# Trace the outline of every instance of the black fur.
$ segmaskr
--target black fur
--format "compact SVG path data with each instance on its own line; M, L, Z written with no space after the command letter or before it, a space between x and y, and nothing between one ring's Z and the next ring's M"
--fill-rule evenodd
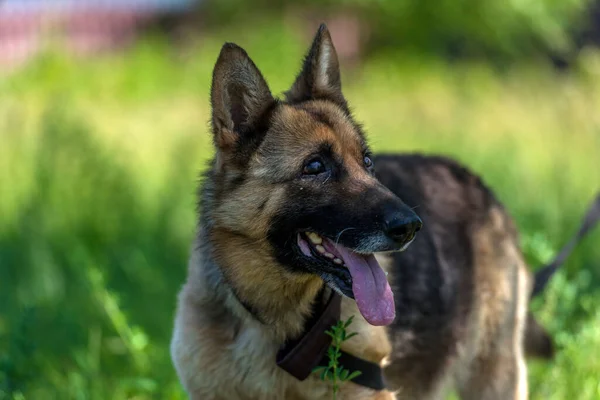
M413 363L424 367L423 371L413 370L408 376L416 376L423 382L434 382L445 367L444 360L450 359L455 353L455 344L458 338L464 335L463 329L467 324L466 318L470 310L463 307L472 304L474 262L471 235L471 227L486 216L492 206L501 207L490 190L474 175L457 163L447 158L416 155L380 155L373 158L379 180L416 212L423 221L423 227L407 251L393 254L393 266L390 272L396 307L396 317L391 330L394 336L404 338L402 342L406 349L399 349L403 356L401 363L406 367L396 365L390 374L401 375L398 369L409 368ZM433 186L439 191L438 204L433 204L430 191ZM435 241L442 236L444 241ZM439 170L445 175L437 175Z
M392 213L403 213L409 220L414 214L398 197L392 196L381 183L371 187L366 186L352 195L347 192L348 183L351 178L342 165L330 156L326 162L332 166L329 175L314 179L299 179L293 184L288 185L287 198L291 199L270 222L269 239L274 248L276 257L280 263L294 271L318 273L328 282L333 280L338 288L349 297L353 297L351 287L352 282L348 270L344 268L340 268L313 258L308 258L301 253L296 243L298 233L310 231L318 233L350 248L357 248L366 236L378 234L385 229L385 219ZM398 244L391 239L381 244L378 251L390 251L398 248ZM327 158L325 153L322 158Z

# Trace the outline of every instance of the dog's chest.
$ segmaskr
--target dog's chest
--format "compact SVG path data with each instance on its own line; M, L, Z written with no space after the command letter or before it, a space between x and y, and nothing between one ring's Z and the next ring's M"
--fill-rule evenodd
M332 395L328 384L312 376L304 381L298 380L276 365L276 354L279 348L261 329L249 328L239 334L235 341L225 351L221 364L228 366L227 373L228 379L220 378L218 392L230 394L225 398L237 399L322 399L329 399Z
M276 365L276 355L279 347L260 327L253 327L240 332L236 339L227 350L230 368L228 372L229 379L222 381L226 389L236 387L238 392L232 398L255 399L330 399L332 394L331 383L322 381L315 375L310 377L303 381L298 380ZM349 331L353 331L359 333L343 346L344 349L373 362L380 363L391 353L391 346L383 327L372 327L358 315L353 324L349 327ZM342 302L342 319L358 312L356 305L352 300L347 299ZM369 398L376 393L372 390L348 383L352 388L352 393L361 393L365 396L359 398Z

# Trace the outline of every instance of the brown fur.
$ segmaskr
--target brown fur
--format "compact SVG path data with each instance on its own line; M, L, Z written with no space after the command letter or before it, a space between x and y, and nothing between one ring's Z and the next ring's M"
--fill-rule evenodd
M363 156L368 149L361 128L353 121L342 93L337 60L327 29L320 29L302 71L283 103L273 99L266 83L244 51L233 45L225 45L215 68L211 99L213 106L213 129L216 154L201 191L201 219L189 266L188 278L179 296L171 353L181 381L191 399L331 399L331 386L314 375L302 383L275 365L275 354L286 341L298 337L312 309L330 291L318 274L290 269L274 251L273 226L284 215L304 208L300 195L315 186L296 182L298 172L314 150L326 142L344 168L345 177L332 201L351 207L357 214L400 197L424 219L424 230L405 253L377 254L380 264L389 272L397 300L397 322L387 327L369 325L359 312L355 300L344 296L342 303L342 319L355 316L350 330L359 334L343 344L344 351L384 366L391 391L378 392L352 383L343 384L338 399L439 399L447 386L455 383L463 399L527 399L527 387L523 345L525 331L535 324L527 320L527 304L532 282L518 245L517 234L509 215L476 177L449 160L416 156L401 158L390 156L377 158L378 178L363 168ZM351 200L368 192L377 198L377 203ZM314 196L315 205L322 200Z

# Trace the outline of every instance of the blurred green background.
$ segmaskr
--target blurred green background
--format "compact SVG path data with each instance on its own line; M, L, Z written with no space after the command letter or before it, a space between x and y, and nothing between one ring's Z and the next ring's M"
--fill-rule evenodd
M195 192L198 175L211 155L208 94L212 68L223 41L233 41L245 48L266 77L275 94L289 87L319 22L328 22L342 62L344 90L359 120L364 123L375 151L417 151L451 155L482 175L515 218L521 232L523 249L533 269L550 260L577 228L584 211L600 188L600 56L595 34L596 3L580 0L501 1L337 0L301 2L262 0L256 2L204 1L182 12L167 12L151 20L126 47L80 58L53 42L36 56L0 75L0 399L184 399L170 361L168 347L177 292L185 278L187 258L195 225ZM544 295L531 306L554 337L559 350L553 362L529 362L532 399L600 399L600 229L593 231L576 250Z

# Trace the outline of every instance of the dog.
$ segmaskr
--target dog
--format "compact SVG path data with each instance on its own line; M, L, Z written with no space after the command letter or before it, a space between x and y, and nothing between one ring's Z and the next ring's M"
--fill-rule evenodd
M224 44L214 68L211 90L212 130L215 153L199 189L199 221L188 268L188 278L179 295L171 347L172 360L183 387L191 399L330 399L333 385L310 371L299 377L281 364L278 355L291 342L300 346L290 357L303 357L310 346L310 324L335 296L338 303L337 320L353 319L348 329L357 334L342 343L341 350L366 373L382 370L385 386L347 381L340 385L337 399L439 399L453 386L462 399L526 399L528 395L525 355L548 357L552 355L552 340L527 310L534 280L519 247L518 233L511 217L487 186L475 175L452 159L436 156L371 154L362 126L355 121L343 93L337 54L326 26L320 26L297 77L283 99L275 99L258 68L243 49L232 43Z

